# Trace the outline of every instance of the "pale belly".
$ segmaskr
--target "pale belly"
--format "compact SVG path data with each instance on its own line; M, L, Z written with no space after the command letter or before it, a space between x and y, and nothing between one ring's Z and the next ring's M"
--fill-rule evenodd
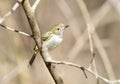
M50 38L52 39L50 39L46 42L44 42L45 46L49 49L51 49L57 47L62 41L63 40L62 37L55 35Z

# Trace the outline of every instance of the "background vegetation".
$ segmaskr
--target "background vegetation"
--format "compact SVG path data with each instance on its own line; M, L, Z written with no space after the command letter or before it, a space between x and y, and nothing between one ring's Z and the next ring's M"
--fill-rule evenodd
M86 23L78 3L77 0L41 0L36 12L36 16L41 29L42 33L44 33L53 25L57 23L61 23L68 24L71 26L65 31L64 40L60 46L50 52L53 57L51 57L55 60L63 61L67 61L81 65L87 68L90 63L91 54L89 46L89 40L85 38L88 37L87 32L84 36L86 37L81 38L86 30ZM0 80L5 80L5 84L53 84L53 81L44 64L42 60L40 55L38 55L32 67L29 68L27 67L29 59L30 59L33 53L33 49L35 44L33 40L33 39L10 31L8 30L4 30L1 26L0 28ZM105 56L108 56L109 63L113 70L113 75L115 75L111 77L118 79L120 78L120 67L119 62L120 56L119 58L120 50L120 44L119 46L120 40L119 36L120 30L120 20L119 18L120 16L118 12L108 1L102 0L84 0L85 3L87 7L91 18L94 25L96 29L96 32L99 37L100 42L102 43L102 47L104 51L101 50L101 47L99 43L95 38L94 41L94 47L96 55L95 57L96 63L97 72L102 76L106 78L110 78L111 79L108 74L112 72L110 72L106 70ZM58 73L59 73L63 79L65 83L66 84L96 84L97 79L96 78L96 77L88 73L87 72L88 78L86 79L82 71L78 69L71 67L61 65L57 65ZM31 34L30 26L29 25L23 9L21 5L20 6L11 16L10 16L6 19L5 20L3 24L5 25ZM7 12L11 10L12 6L16 3L16 0L0 0L0 17L4 16ZM104 80L99 80L100 84L105 84ZM34 0L31 0L31 4L33 4ZM116 5L117 7L117 2Z

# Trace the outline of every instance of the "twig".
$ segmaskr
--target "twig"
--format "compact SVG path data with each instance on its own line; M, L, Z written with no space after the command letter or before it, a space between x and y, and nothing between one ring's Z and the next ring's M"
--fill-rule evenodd
M118 83L116 82L120 83L120 80L110 80L101 76L90 69L84 67L77 64L72 63L63 61L58 61L50 60L52 61L47 61L54 64L61 64L69 66L75 67L79 69L84 68L84 70L85 70L93 75L98 77L100 79L107 83Z
M1 19L0 17L0 24L9 16L18 8L20 4L23 0L18 0L17 3L14 4L11 10L6 13Z
M17 0L17 2L13 5L12 9L5 14L1 19L0 17L0 26L1 26L5 29L7 29L14 32L19 33L26 36L31 37L33 36L31 35L26 33L12 28L2 24L1 23L9 16L19 7L20 3L22 3L23 0Z
M94 40L96 41L94 41L98 51L99 51L100 54L103 62L105 66L106 72L107 70L108 75L111 80L115 79L115 77L111 64L109 60L108 55L103 46L102 45L102 44L99 38L95 33L94 36Z
M88 39L88 36L87 36L87 30L85 30L81 36L79 36L79 38L77 38L77 41L75 43L72 49L69 51L70 53L66 56L66 60L72 61L71 60L74 60L74 58L76 58L76 57L78 54L82 49L85 43L87 42ZM100 9L97 11L97 13L94 15L94 17L93 17L92 21L94 22L95 29L99 27L95 27L98 26L99 23L100 23L100 21L104 18L105 15L108 13L108 11L110 11L111 8L110 8L110 5L106 2L100 7ZM96 17L98 18L99 17L99 19L96 19ZM105 9L106 11L104 11ZM104 12L103 11L104 11Z
M63 65L75 67L79 69L84 68L85 71L90 73L95 76L96 76L100 79L106 82L107 83L120 83L120 80L110 80L103 77L93 71L92 70L77 64L72 63L64 61L58 61L50 60L46 62L56 64L62 64ZM8 82L18 74L25 70L25 68L27 68L26 64L28 63L28 60L26 61L18 67L17 67L2 78L2 80L0 80L0 83L3 84L4 84Z
M90 46L91 56L93 57L95 54L93 46L93 36L92 38L93 35L94 27L91 22L91 19L88 13L86 6L85 6L83 1L82 0L80 1L77 0L78 3L83 14L83 16L85 20L86 21L88 34Z
M93 24L92 23L91 19L89 15L89 13L83 0L77 0L78 3L80 7L84 17L86 21L86 23L88 26L89 27L93 30L91 31L92 33L92 37L94 38L94 42L96 42L97 39L99 41L99 44L101 43L99 39L99 38L94 30L95 29ZM105 51L105 50L101 44L97 49L98 49L98 52L100 48L101 46L101 50L104 52L99 52L100 53L104 64L107 71L108 75L110 79L111 80L116 79L114 73L110 62L107 54L104 54L104 57L102 53L106 52ZM99 45L97 44L98 42L97 42L96 45ZM97 75L96 74L96 76L97 76Z
M6 26L2 24L0 24L0 26L1 26L5 29L18 33L29 37L33 37L33 35L28 34L24 32L14 29L10 27Z
M33 10L35 11L38 5L41 0L36 0L32 7Z

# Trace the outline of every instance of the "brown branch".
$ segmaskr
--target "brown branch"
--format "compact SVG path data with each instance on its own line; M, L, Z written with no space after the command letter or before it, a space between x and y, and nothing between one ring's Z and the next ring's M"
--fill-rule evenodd
M6 13L1 19L0 17L0 24L9 16L19 7L20 3L22 3L23 0L18 0L13 6L11 10Z
M32 7L33 11L35 11L38 5L41 0L36 0Z
M97 34L94 30L95 30L95 28L90 17L89 13L85 4L83 0L77 0L77 1L82 12L85 19L86 23L88 26L89 27L92 29L90 31L93 33L91 34L93 38L95 43L96 43L100 42L98 43L101 44L98 48L98 46L96 46L98 50L99 51L101 51L98 49L102 49L100 50L103 51L103 52L98 52L101 54L102 59L105 66L105 68L107 72L110 79L111 80L116 79L114 73L113 69L110 62L107 54L106 53L105 49L103 47L100 40L98 35ZM98 42L95 41L97 40ZM99 44L95 44L97 45ZM97 76L97 75L96 74L96 76Z
M91 23L91 19L88 13L86 6L85 6L83 1L79 1L77 0L78 3L83 14L83 16L85 20L87 27L88 34L90 47L91 55L92 56L94 56L95 52L94 53L93 42L93 38L92 35L93 37L94 26L90 24L93 24ZM89 17L89 18L88 19L88 17Z
M80 35L78 39L77 37L77 40L72 48L69 52L71 52L66 56L66 60L69 60L70 61L75 59L80 51L84 48L83 47L87 41L88 40L87 31L86 29L81 36ZM107 14L110 10L111 8L109 4L107 3L109 2L105 2L99 9L95 15L93 16L92 20L94 23L94 24L95 29L99 27L96 26L98 26L100 22ZM104 11L105 10L107 11ZM98 19L98 17L99 17L99 18Z
M55 64L60 64L70 66L75 67L82 70L83 69L88 72L95 76L95 77L98 76L96 77L102 80L107 83L120 83L120 80L110 80L101 76L95 72L88 68L81 66L77 64L72 63L63 61L56 61L52 60L47 62Z
M41 33L38 25L37 22L35 15L35 10L33 10L33 9L30 5L29 0L24 0L23 3L23 7L25 11L25 13L28 19L28 21L30 25L34 38L34 40L36 44L37 45L41 55L45 64L51 75L54 80L55 84L63 84L63 81L61 77L60 77L55 69L55 66L50 63L48 63L45 61L49 58L49 54L47 50L43 44L42 46L43 43L40 37L41 37Z

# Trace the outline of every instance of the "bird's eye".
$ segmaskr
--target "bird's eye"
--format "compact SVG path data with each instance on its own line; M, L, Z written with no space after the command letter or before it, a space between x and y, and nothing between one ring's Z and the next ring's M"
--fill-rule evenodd
M59 31L61 29L58 28L57 30Z

